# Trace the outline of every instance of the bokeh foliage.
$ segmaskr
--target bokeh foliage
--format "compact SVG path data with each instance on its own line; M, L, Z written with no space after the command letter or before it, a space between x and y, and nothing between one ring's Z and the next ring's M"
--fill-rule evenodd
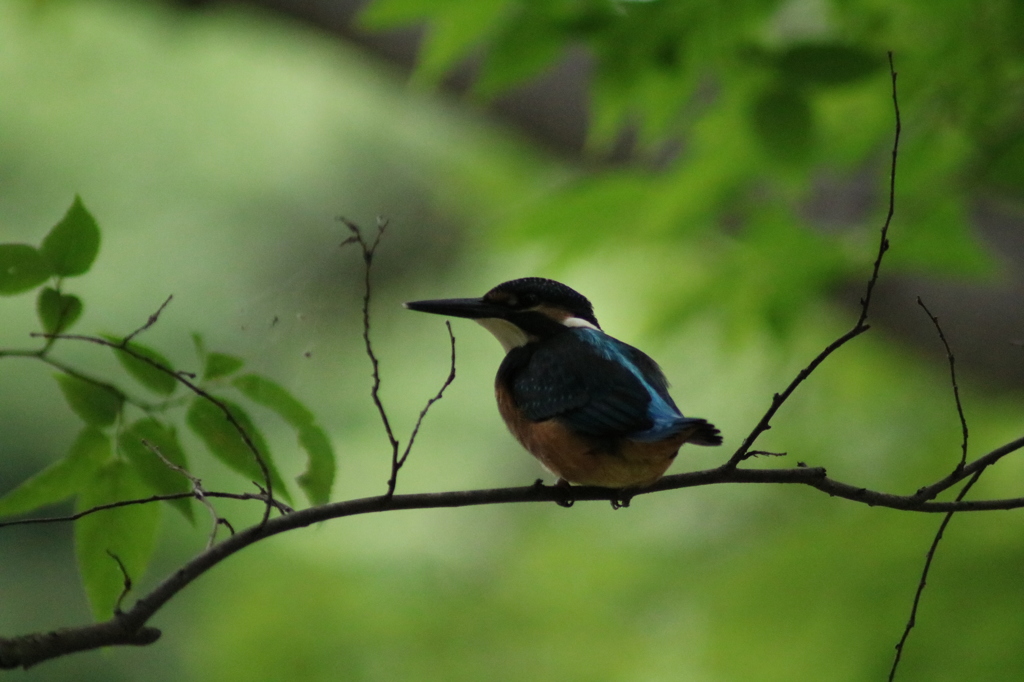
M731 323L786 330L822 288L860 273L873 254L869 232L878 229L886 195L884 165L893 134L893 106L888 92L886 50L893 50L901 77L900 100L907 126L899 180L899 228L890 265L930 273L978 275L991 271L992 261L973 235L967 218L972 199L984 192L1019 200L1024 187L1019 136L1024 62L1024 8L1008 0L936 8L932 2L907 2L891 8L871 1L834 3L818 0L714 2L614 2L606 0L492 0L468 5L424 0L376 0L362 16L365 26L382 29L423 21L426 30L416 75L434 83L463 59L479 58L475 94L486 98L521 83L580 46L591 56L589 151L595 155L614 146L626 129L635 141L634 162L616 171L581 174L566 188L518 213L510 229L529 240L543 239L547 252L573 258L595 250L657 244L693 254L684 266L698 271L699 286L690 281L672 291L666 319L677 323L698 308L710 306ZM852 179L868 171L876 190L852 215L826 215L844 227L825 236L806 207L813 197L813 178L824 170ZM658 273L658 286L675 286L671 273Z
M305 492L318 501L329 492L329 443L342 452L334 497L381 493L387 458L368 398L358 335L357 277L290 298L295 281L320 268L358 272L358 263L317 260L341 239L328 229L335 215L391 215L393 228L381 252L376 320L389 404L408 421L446 371L446 339L437 325L392 314L402 299L477 294L501 279L535 273L564 279L591 296L608 331L646 347L664 364L683 410L713 419L733 446L792 373L847 323L826 296L839 282L865 280L883 208L893 116L884 51L895 51L905 124L892 245L884 270L955 276L991 274L991 259L973 235L966 214L977 196L1021 199L1021 3L835 2L446 2L374 0L362 20L375 28L424 21L428 30L415 79L430 84L466 55L482 56L475 94L482 101L542 71L571 48L593 57L589 165L552 160L406 88L315 35L241 12L190 12L99 1L0 5L0 76L16 96L0 98L3 241L39 243L42 229L80 191L103 225L103 253L73 294L52 277L80 275L74 257L49 266L42 246L0 251L0 268L20 295L2 299L3 329L128 334L172 292L176 299L139 347L243 400L273 452L282 482L309 471ZM411 513L334 523L254 548L213 572L160 616L165 640L149 649L70 659L30 672L37 679L171 679L246 679L877 680L885 674L937 518L858 508L808 491L721 489L657 496L616 512L597 506ZM130 445L141 434L221 488L235 488L258 476L227 434L212 433L201 407L154 416L123 401L129 392L161 405L185 394L139 374L108 349L98 348L119 391L82 400L83 386L57 387L48 374L15 374L12 357L0 360L6 442L42 444L5 481L7 514L79 495L78 505L116 494L180 491L185 481ZM844 351L795 397L762 444L864 485L903 492L946 473L958 457L959 432L945 376L875 335ZM1020 679L1020 519L1013 513L956 518L938 558L901 680ZM431 490L530 483L541 472L504 434L488 395L498 349L478 330L458 325L460 378L425 427L399 489ZM36 536L5 535L4 635L84 620L76 577L63 592L52 576L73 560L54 529ZM1020 435L1020 398L988 395L965 386L974 453ZM182 503L162 521L166 539L138 590L165 575L206 541L205 513ZM868 199L852 213L821 216L809 207L822 172L871 186ZM97 568L92 599L110 609L122 586L118 568L94 539L111 535L86 524L83 564ZM120 550L134 575L152 550L158 522L146 513L109 519L138 542ZM1024 468L1010 460L979 483L978 495L1019 492ZM600 164L626 124L637 142L631 163ZM712 466L718 453L684 451L677 468ZM54 351L97 372L81 351L60 342ZM278 389L313 398L300 407ZM204 442L222 457L207 467ZM45 383L55 399L33 398Z

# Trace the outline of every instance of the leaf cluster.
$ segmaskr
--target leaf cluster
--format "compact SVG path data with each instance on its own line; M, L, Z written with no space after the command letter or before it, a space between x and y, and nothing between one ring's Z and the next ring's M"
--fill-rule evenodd
M66 291L66 280L88 273L99 252L100 228L78 196L65 215L37 245L0 243L0 296L15 296L36 290L36 306L43 344L39 349L0 349L0 359L28 358L44 362L55 370L54 378L68 406L84 424L65 455L0 498L0 517L19 515L74 498L76 511L82 516L75 525L75 547L80 572L97 620L111 616L128 580L140 578L155 548L162 499L194 525L194 498L202 498L199 480L190 473L194 455L178 436L181 422L203 442L209 454L269 495L291 502L292 496L276 465L264 435L242 401L268 408L294 431L298 445L307 455L307 468L297 479L298 485L313 506L328 502L335 475L335 454L329 438L307 406L269 377L243 371L243 359L207 349L200 335L192 336L202 372L197 376L177 369L164 354L133 339L157 321L159 310L145 325L129 335L73 336L66 333L80 318L85 306L80 298ZM92 376L53 357L57 342L87 341L110 350L132 381L131 388L120 380ZM151 499L155 503L118 506L125 501ZM151 397L134 397L138 388L144 389ZM110 507L99 513L89 513L99 507Z

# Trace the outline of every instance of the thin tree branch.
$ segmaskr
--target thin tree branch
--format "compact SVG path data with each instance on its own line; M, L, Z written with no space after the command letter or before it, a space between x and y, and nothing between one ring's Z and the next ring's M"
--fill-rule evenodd
M927 578L937 549L947 527L952 518L955 511L949 511L942 521L926 555L925 561L912 604L911 611L900 640L896 645L894 659L888 677L888 682L893 682L900 662L905 645L913 628L916 624L916 618L922 595L927 583ZM957 502L961 502L967 493L979 479L985 469L980 469L974 473L973 477L964 486L956 497Z
M899 143L901 131L901 120L897 94L897 73L894 68L893 55L890 50L888 56L891 78L891 88L895 119L895 131L891 154L891 162L889 180L889 201L887 214L881 229L878 249L871 275L867 283L865 294L861 300L861 310L859 318L852 328L823 349L806 367L799 372L782 393L775 393L768 409L727 462L725 467L735 467L741 462L750 457L750 449L760 435L771 428L771 421L779 409L803 382L835 351L870 328L867 321L870 306L875 286L878 280L883 257L889 248L888 233L895 210L895 183Z
M105 551L116 563L123 577L123 588L116 601L113 611L116 615L122 613L122 604L125 597L131 590L133 586L132 580L124 564L118 555L108 549Z
M920 488L912 497L922 500L931 500L957 483L971 476L975 473L993 464L1004 456L1024 447L1024 436L997 448L987 454L972 461L958 471L954 471L944 478L934 484Z
M226 404L194 383L186 373L176 371L135 350L124 342L116 343L100 337L72 334L31 334L35 336L89 342L108 347L131 356L172 377L197 395L209 401L218 408L240 436L252 454L260 470L266 493L266 507L264 511L264 522L269 518L271 511L275 506L270 471L264 459L252 438L232 413Z
M955 512L950 510L942 521L927 553L921 576L916 589L910 613L903 632L895 648L895 654L887 682L893 682L907 641L912 630L916 624L916 618L921 599L927 583L927 579L933 559L946 528ZM961 459L953 473L958 474L965 468L968 451L969 430L961 402L955 368L955 357L947 340L937 317L931 313L919 295L916 302L924 311L931 321L945 349L949 363L951 384L961 428ZM958 494L955 501L961 501L979 479L986 468L982 467L977 469L971 478Z
M365 351L371 363L372 375L371 398L378 412L391 448L391 473L387 485L387 495L393 495L397 482L397 472L400 467L400 444L395 435L386 410L379 396L381 382L379 361L373 349L370 334L371 329L370 306L372 292L371 277L373 258L387 225L386 221L378 220L376 237L371 244L366 241L359 226L342 217L338 218L352 231L352 236L343 241L341 247L354 243L359 245L362 253L364 265L364 290L362 311L363 317L363 336Z
M156 311L149 316L147 322L124 338L121 343L121 347L127 347L128 343L135 337L153 326L158 321L159 317L165 308L166 308L173 298L173 294L168 296L166 300L162 303Z
M54 523L72 522L95 513L122 507L146 504L157 502L194 498L194 492L169 494L155 495L148 497L114 502L96 506L73 514L63 516L20 519L0 522L0 527ZM243 501L254 500L266 505L267 501L265 493L258 494L246 493L233 493L213 491L205 491L204 496L209 497L239 500ZM292 513L292 509L283 503L273 499L272 504L282 514Z
M159 637L159 630L146 626L146 622L169 600L199 576L234 553L267 537L332 519L388 511L463 507L497 504L564 501L565 492L556 486L531 485L523 487L381 496L343 501L304 509L254 525L231 536L198 555L167 578L126 612L102 623L12 638L0 638L0 668L29 667L43 661L77 651L124 644L134 645L151 643ZM723 466L713 469L666 476L650 487L636 491L634 497L670 490L726 483L779 484L807 485L830 495L874 506L882 506L901 510L934 513L1024 508L1024 497L1006 499L939 502L922 499L914 495L901 496L852 486L829 478L824 468L750 469ZM621 490L582 486L573 488L574 501L599 500L607 502L620 499ZM1024 437L997 449L976 461L994 461L1024 447ZM163 499L181 499L191 494L157 496L137 503ZM107 507L123 506L129 503L116 503Z
M180 474L189 480L192 487L192 496L202 504L211 515L213 523L206 548L212 547L216 540L216 534L223 520L208 498L208 494L202 486L202 481L180 466L170 461L160 450L157 446L145 439L141 439L141 443L158 457L170 469Z
M901 119L897 93L897 73L894 67L893 53L890 49L887 53L891 79L891 97L893 105L895 120L895 128L893 144L891 151L891 160L889 182L889 201L887 214L882 229L878 252L873 267L872 274L868 282L865 295L861 302L862 306L861 314L856 325L862 327L866 322L873 293L878 279L883 256L889 250L888 232L895 210L895 186L898 150L901 131Z
M366 241L359 226L344 218L339 218L353 234L343 242L342 246L355 243L360 246L363 256L364 265L363 336L366 353L371 362L373 383L371 389L371 397L380 417L391 448L391 468L386 495L394 495L397 485L398 474L410 455L416 437L423 421L433 404L442 398L447 387L454 381L456 373L456 358L455 339L450 323L446 321L450 342L451 352L450 371L437 394L429 399L417 418L405 448L400 454L400 442L396 437L385 408L379 396L381 384L379 360L376 355L370 337L371 324L369 311L371 296L371 273L374 255L387 225L386 221L378 220L378 231L372 244Z
M456 376L456 349L455 340L450 321L446 320L445 324L449 336L451 352L450 361L450 371L436 395L429 399L419 414L402 455L396 462L392 474L392 479L389 483L389 489L393 491L398 471L405 463L410 453L419 430L423 421L433 404L441 399L445 391L453 382Z
M916 301L932 322L945 349L948 361L953 394L961 427L962 436L961 449L961 458L956 470L960 470L966 465L969 431L961 402L955 367L955 357L940 325L938 318L932 314L919 295Z

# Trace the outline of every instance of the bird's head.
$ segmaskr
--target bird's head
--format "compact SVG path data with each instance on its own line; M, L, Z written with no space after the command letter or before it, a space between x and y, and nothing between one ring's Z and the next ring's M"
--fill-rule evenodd
M600 329L591 304L583 295L565 285L553 280L536 277L528 277L505 282L493 288L480 298L446 299L409 302L404 304L407 309L437 314L473 319L493 333L506 351L529 343L547 338L572 328L585 327Z

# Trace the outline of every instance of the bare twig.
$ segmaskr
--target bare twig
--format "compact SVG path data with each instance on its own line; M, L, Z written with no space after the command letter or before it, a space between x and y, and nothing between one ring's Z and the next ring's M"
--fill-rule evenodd
M358 244L362 252L364 264L363 329L364 348L372 366L372 377L371 398L378 412L391 448L391 468L387 486L386 496L394 495L397 485L398 474L407 460L423 420L433 404L442 398L444 392L455 379L455 338L451 329L450 323L446 322L451 348L451 361L449 374L436 395L430 398L420 413L411 432L405 448L401 450L400 442L396 437L386 410L379 396L381 384L380 371L380 364L373 347L370 336L371 327L370 304L372 291L371 282L371 273L374 255L387 226L387 221L377 220L377 234L371 244L366 240L359 226L344 218L339 218L353 234L342 243L342 247L349 244Z
M446 320L445 324L449 336L451 352L449 373L436 395L429 399L419 415L411 432L406 446L400 458L392 463L392 475L388 485L389 490L393 493L397 480L397 473L405 463L410 453L423 420L433 404L441 399L445 391L455 379L456 373L456 352L455 339L450 322Z
M903 650L911 632L916 624L916 618L922 595L927 583L927 578L938 546L955 511L949 511L942 521L926 555L924 566L915 593L910 614L901 637L895 648L895 654L888 678L888 682L893 682L902 656ZM964 486L956 497L957 502L962 501L966 494L979 479L984 470L980 468Z
M119 568L123 578L123 588L117 599L113 610L114 614L119 615L123 613L122 608L123 599L132 590L132 580L124 564L118 555L107 549L107 554L115 561Z
M788 453L784 452L776 452L761 450L750 450L745 455L744 459L748 459L754 457L761 456L778 457L782 457L787 456Z
M730 458L723 466L727 468L735 467L749 456L748 452L758 437L771 428L771 421L776 413L797 388L835 351L870 328L867 321L871 301L875 286L878 280L883 257L889 248L888 231L894 214L895 204L895 184L898 150L901 131L901 121L897 95L897 73L894 68L892 51L888 55L892 88L892 98L895 116L895 133L892 147L889 186L889 202L887 214L881 229L878 250L873 266L872 273L867 283L865 294L861 300L861 310L859 318L851 329L831 343L814 358L790 383L783 392L774 394L771 404L766 412Z
M174 500L195 498L194 492L154 495L148 497L114 502L96 506L73 514L62 516L21 519L0 522L0 528L11 526L72 522L89 515L111 509ZM246 501L251 500L258 501L264 505L268 503L265 493L260 494L244 493L233 493L214 491L205 491L204 496L209 497ZM277 500L272 500L271 505L283 514L291 513L291 508Z
M170 461L160 450L157 446L142 438L141 443L159 458L167 467L188 479L192 487L192 496L208 510L212 519L212 527L207 544L207 549L213 545L216 539L216 535L222 519L210 501L200 479L194 476L182 467Z
M391 448L391 477L389 477L387 495L393 495L396 483L396 473L398 468L400 444L395 435L386 410L379 396L381 382L379 361L374 351L370 336L371 327L370 306L372 292L371 281L371 272L374 255L387 225L386 221L377 221L377 233L372 244L366 241L359 226L343 217L339 218L351 231L352 235L342 242L342 246L354 243L360 246L364 263L364 290L362 311L363 319L363 337L365 350L372 366L372 377L371 398L378 412Z
M940 525L928 551L912 604L911 610L902 635L895 648L895 654L888 678L889 682L894 680L902 655L906 643L912 630L916 624L916 618L921 598L927 583L927 579L934 556L945 531L955 512L949 511ZM965 470L968 448L969 430L961 402L955 368L955 357L947 340L937 317L931 313L919 295L916 301L929 318L934 326L946 352L950 369L951 384L961 427L961 449L962 455L960 461L954 470L953 475L961 474ZM958 502L962 500L984 472L985 465L976 469L970 479L960 491L956 498Z
M173 299L173 295L169 295L167 298L154 313L149 316L147 322L124 338L120 343L121 347L126 347L133 338L150 328L158 321L159 317L163 311L171 301Z
M960 461L957 466L958 472L966 465L968 446L969 431L961 402L955 367L955 357L952 351L938 320L927 307L920 296L917 296L917 302L931 320L945 349L948 361L953 394L961 427L962 436L961 449L962 453Z
M881 237L878 251L871 276L868 282L865 295L861 302L862 306L861 314L858 320L857 326L865 325L867 319L870 304L875 286L877 282L883 257L889 246L887 235L894 214L895 204L895 186L898 149L901 131L901 119L897 94L897 73L894 67L893 51L887 53L891 79L891 91L895 120L895 130L891 156L889 184L889 201L887 214L881 232Z

